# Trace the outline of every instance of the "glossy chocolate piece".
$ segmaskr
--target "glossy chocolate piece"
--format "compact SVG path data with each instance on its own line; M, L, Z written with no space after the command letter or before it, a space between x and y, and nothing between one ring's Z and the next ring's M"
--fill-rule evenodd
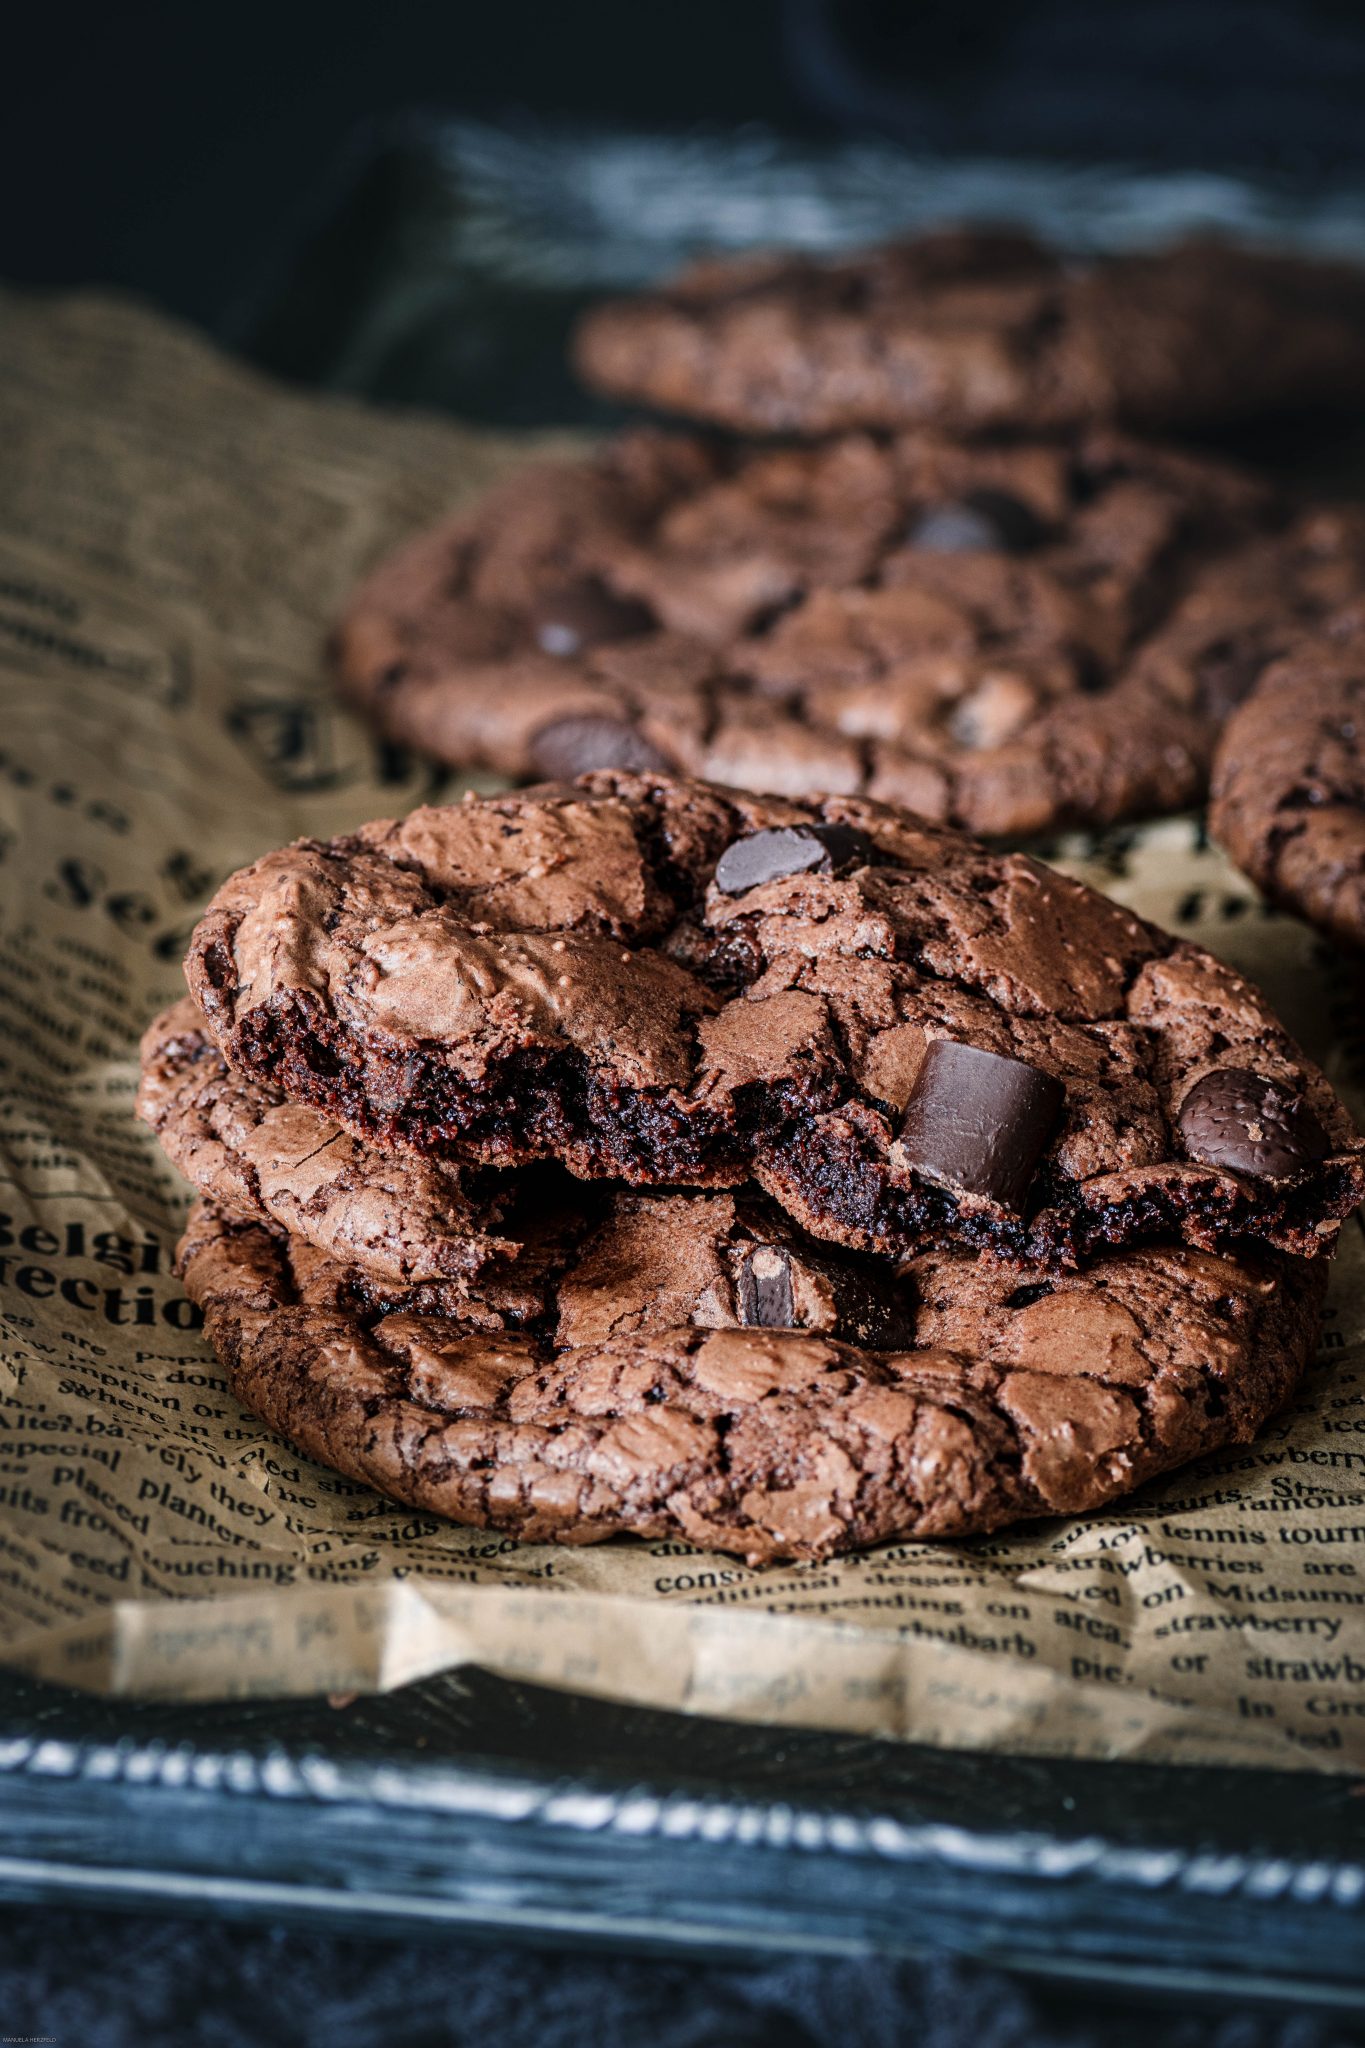
M737 1297L740 1322L746 1326L777 1328L794 1327L794 1301L791 1255L781 1247L764 1245L755 1248L743 1260L738 1277Z
M533 739L532 750L536 772L547 778L566 781L594 770L611 769L648 773L667 771L669 764L658 750L630 723L604 715L584 714L561 719L543 728Z
M1055 1124L1065 1093L1060 1081L1029 1064L951 1040L937 1039L928 1046L911 1094L900 1138L905 1161L918 1173L961 1194L983 1198L997 1208L1020 1213L1039 1158Z
M740 894L752 888L799 873L817 871L835 874L874 864L877 853L871 841L857 829L836 823L771 827L747 835L727 847L716 865L716 885L727 894Z
M908 536L911 546L931 552L956 553L987 551L1023 552L1040 544L1047 536L1047 527L1024 501L1004 492L984 488L974 491L961 501L928 506L915 521Z
M1205 1075L1186 1095L1179 1110L1180 1131L1189 1155L1202 1163L1263 1179L1286 1180L1327 1155L1331 1145L1314 1115L1302 1099L1246 1068L1221 1068Z

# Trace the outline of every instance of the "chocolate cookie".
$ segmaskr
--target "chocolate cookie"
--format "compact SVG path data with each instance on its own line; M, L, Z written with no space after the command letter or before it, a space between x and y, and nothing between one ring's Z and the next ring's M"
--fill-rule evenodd
M605 303L588 314L575 337L576 365L587 383L616 397L751 433L827 434L851 428L1044 431L1107 420L1158 430L1219 423L1285 409L1359 403L1365 392L1365 277L1353 267L1266 255L1208 240L1192 240L1157 254L1072 263L1022 233L969 230L929 234L832 261L779 253L700 264L659 290Z
M421 538L379 569L355 596L334 642L342 686L389 735L464 767L483 766L520 780L603 768L679 772L788 795L864 791L987 834L1011 835L1177 809L1201 800L1220 723L1287 632L1365 589L1365 519L1290 518L1269 492L1230 466L1094 433L1074 443L970 448L908 435L882 445L856 435L819 448L755 452L641 432L579 462L539 465L514 476L476 510Z
M1215 959L1024 855L1001 855L898 809L848 797L800 805L666 779L602 773L579 784L427 808L328 843L300 842L229 878L193 935L186 973L214 1041L232 1066L378 1144L508 1166L555 1158L577 1175L665 1185L732 1186L753 1175L815 1236L898 1257L944 1241L1062 1265L1107 1246L1167 1235L1210 1247L1248 1236L1307 1256L1326 1249L1365 1188L1365 1147L1340 1103L1252 988ZM1234 1103L1211 1136L1206 1097L1214 1076L1246 1098L1240 1143ZM1271 1103L1285 1141L1268 1157L1257 1135Z
M410 1302L495 1328L544 1313L547 1284L591 1224L594 1206L583 1189L550 1169L513 1177L401 1152L385 1152L349 1135L316 1111L287 1101L275 1088L232 1072L211 1040L195 1004L186 998L155 1019L142 1040L137 1112L157 1135L168 1158L217 1208L283 1228L353 1276L353 1289L367 1301L405 1292Z
M1236 861L1269 896L1348 945L1365 946L1365 621L1358 612L1333 635L1307 640L1265 673L1251 698L1230 720L1216 762L1210 830Z
M601 1240L590 1285L581 1267L561 1281L555 1321L497 1334L393 1304L358 1305L345 1278L307 1246L200 1204L180 1252L185 1281L238 1398L304 1452L411 1506L535 1541L590 1542L622 1532L734 1552L751 1561L821 1556L894 1538L965 1536L1023 1518L1087 1511L1183 1461L1251 1435L1291 1394L1311 1350L1327 1262L1223 1257L1168 1247L1107 1256L1084 1274L1043 1282L957 1254L918 1262L903 1282L900 1328L879 1324L870 1345L801 1321L799 1262L747 1284L734 1252L732 1198L693 1196L638 1204L615 1239Z

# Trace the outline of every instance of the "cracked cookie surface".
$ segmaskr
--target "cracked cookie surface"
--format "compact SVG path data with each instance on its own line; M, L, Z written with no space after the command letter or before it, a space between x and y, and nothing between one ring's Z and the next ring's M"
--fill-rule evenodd
M1149 431L1220 423L1274 411L1356 403L1365 390L1365 276L1352 266L1265 255L1210 240L1189 241L1160 253L1072 263L1023 233L962 230L927 234L830 261L775 252L701 263L661 288L590 310L575 336L576 366L589 384L619 398L749 433L824 434L849 428L1040 431L1114 419Z
M291 1256L300 1271L327 1268L333 1287L367 1311L399 1300L411 1311L450 1315L481 1329L522 1327L551 1317L563 1345L634 1327L647 1301L657 1321L663 1303L676 1298L683 1319L807 1327L868 1344L889 1341L901 1330L900 1302L890 1265L803 1240L788 1216L755 1189L705 1198L652 1196L572 1182L555 1168L534 1167L511 1174L457 1168L356 1140L319 1114L227 1069L192 1001L184 1000L157 1018L144 1036L138 1106L169 1158L222 1217L262 1224L295 1240Z
M518 1240L496 1226L511 1203L510 1190L496 1188L496 1177L410 1154L385 1154L344 1132L313 1109L290 1102L267 1084L230 1071L211 1039L196 1005L186 998L157 1017L142 1038L137 1113L157 1135L168 1158L200 1192L226 1207L278 1224L342 1263L355 1262L397 1286L471 1274L522 1249Z
M1216 756L1210 832L1272 900L1290 909L1339 941L1365 948L1365 630L1358 616L1342 623L1339 634L1307 641L1266 672L1249 700L1231 719Z
M736 1278L733 1197L626 1198L597 1248L597 1271L571 1275L559 1292L557 1322L494 1333L393 1300L359 1303L346 1275L299 1241L198 1203L179 1255L185 1282L239 1399L305 1453L411 1506L534 1541L590 1542L623 1532L733 1552L751 1561L824 1556L894 1538L966 1536L1030 1517L1086 1512L1185 1460L1250 1436L1291 1395L1311 1350L1326 1277L1325 1261L1220 1256L1172 1247L1131 1250L1049 1283L955 1253L917 1260L900 1280L903 1328L883 1327L878 1349L814 1328L736 1327L744 1297Z
M743 450L641 431L582 461L540 464L514 475L480 506L404 547L358 589L333 641L341 686L386 733L462 767L482 765L520 780L607 768L674 771L788 795L862 791L989 835L1014 835L1180 809L1202 798L1214 742L1226 715L1288 633L1365 590L1365 518L1290 511L1233 466L1094 432L1075 441L968 447L911 434L882 444L857 434L817 448Z
M274 1088L228 1069L193 1001L186 998L155 1018L142 1039L137 1112L158 1137L165 1154L198 1191L225 1211L282 1228L353 1276L354 1290L367 1301L404 1291L412 1302L492 1327L525 1321L545 1311L547 1285L587 1229L593 1212L583 1189L550 1167L514 1177L376 1147L350 1135L315 1110L289 1101Z
M424 809L329 843L300 842L229 878L195 930L186 973L215 1044L232 1067L384 1148L504 1166L554 1159L582 1178L716 1188L755 1179L813 1235L896 1258L944 1242L1062 1267L1109 1246L1170 1236L1211 1248L1249 1237L1307 1256L1326 1251L1365 1187L1365 1148L1346 1111L1255 990L1224 964L1028 857L998 854L899 809L845 796L803 806L661 777L600 773L579 783ZM945 1085L945 1060L970 1074Z

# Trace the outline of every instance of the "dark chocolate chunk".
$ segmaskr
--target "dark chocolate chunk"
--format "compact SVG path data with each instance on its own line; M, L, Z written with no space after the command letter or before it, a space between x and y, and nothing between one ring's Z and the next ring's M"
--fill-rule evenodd
M1207 649L1196 664L1195 673L1202 708L1207 715L1220 721L1227 718L1247 696L1266 664L1266 655L1262 646L1226 639Z
M596 580L587 580L539 594L529 609L528 620L533 637L543 652L565 659L575 657L588 648L639 636L654 629L657 622L647 606L636 600L618 596Z
M1046 537L1046 527L1027 504L1007 493L982 488L960 501L928 507L919 515L908 536L911 546L929 551L951 553L1001 550L1020 553L1038 545Z
M1058 1080L1025 1062L941 1038L929 1044L912 1091L900 1137L906 1160L915 1171L960 1193L979 1196L1006 1210L1020 1212L1036 1165L1061 1108L1065 1091Z
M765 1245L756 1248L743 1259L738 1278L738 1311L741 1325L778 1328L793 1328L794 1306L791 1261L789 1254L779 1247Z
M1039 1300L1048 1296L1054 1291L1053 1283L1046 1281L1021 1284L1005 1297L1004 1305L1008 1310L1016 1311L1030 1307Z
M738 894L764 883L813 870L836 874L874 863L877 849L862 832L837 823L764 828L731 843L720 857L715 872L716 885L727 894Z
M891 1349L910 1347L914 1342L914 1291L911 1285L899 1282L891 1271L819 1254L813 1248L761 1243L748 1252L737 1269L737 1321L743 1326L777 1328L812 1328L867 1347Z
M666 772L671 765L633 725L606 715L585 713L560 719L541 729L530 743L535 772L548 778L569 780L595 769L615 769L640 773Z
M1178 1122L1188 1154L1202 1163L1269 1180L1289 1179L1308 1165L1327 1156L1331 1145L1311 1109L1302 1099L1252 1071L1241 1068L1221 1068L1205 1075L1186 1095L1180 1107Z
M833 1301L836 1319L834 1333L847 1341L881 1349L912 1348L915 1341L915 1295L912 1283L896 1278L892 1270L877 1271L853 1265L811 1260L807 1262L825 1274Z

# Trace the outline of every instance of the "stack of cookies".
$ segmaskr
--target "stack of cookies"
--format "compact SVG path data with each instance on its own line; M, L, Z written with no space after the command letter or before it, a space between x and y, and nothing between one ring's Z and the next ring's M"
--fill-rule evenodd
M186 965L191 997L153 1025L145 1043L141 1111L201 1193L181 1253L185 1281L239 1397L304 1451L415 1506L531 1538L582 1542L629 1530L762 1559L817 1556L898 1536L952 1536L1097 1505L1184 1459L1248 1435L1289 1396L1308 1354L1338 1227L1365 1191L1365 1147L1330 1089L1251 988L1224 965L1045 866L866 798L768 799L658 775L599 771L571 784L474 799L272 853L224 884L196 931Z
M1365 883L1353 644L1365 630L1365 512L1300 503L1228 460L1142 438L1365 394L1365 285L1356 274L1202 246L1075 269L1020 235L944 234L831 265L780 259L705 267L653 296L600 308L579 333L579 366L604 391L702 421L706 431L631 430L583 460L536 465L373 572L334 636L340 683L385 732L456 764L535 784L270 853L220 889L193 937L182 1001L145 1038L140 1111L198 1191L181 1266L239 1398L304 1451L412 1506L533 1539L675 1538L756 1561L818 1557L896 1537L956 1536L1096 1506L1184 1460L1249 1435L1290 1396L1310 1350L1338 1229L1365 1191L1365 1142L1259 994L1223 964L1001 842L1183 808L1202 800L1220 744L1218 817L1251 869L1338 932L1360 929ZM1308 688L1324 706L1309 776L1276 708Z

